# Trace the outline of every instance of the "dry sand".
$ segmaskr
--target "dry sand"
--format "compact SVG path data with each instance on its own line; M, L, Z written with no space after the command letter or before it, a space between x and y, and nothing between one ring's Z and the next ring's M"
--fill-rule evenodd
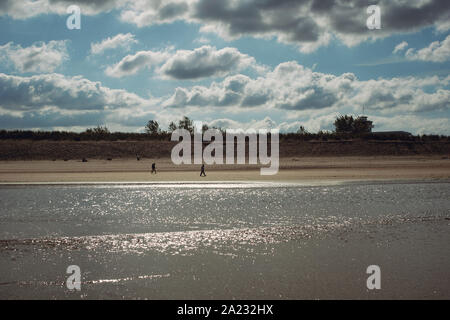
M370 180L446 180L450 179L450 158L439 156L416 156L398 157L328 157L306 158L286 158L280 159L280 169L278 174L270 176L262 176L258 166L252 165L220 165L206 166L207 177L199 177L199 165L185 165L177 166L172 163L170 159L147 159L139 161L135 159L91 160L85 163L73 160L65 161L0 161L0 183L95 182L147 182L170 181L270 181L290 182L315 181L347 181ZM158 174L150 174L151 162L156 162Z

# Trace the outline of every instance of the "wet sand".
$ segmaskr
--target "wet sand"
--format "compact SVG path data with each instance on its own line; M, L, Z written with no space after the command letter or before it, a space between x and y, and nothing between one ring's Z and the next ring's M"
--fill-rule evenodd
M84 163L79 160L59 161L0 161L0 183L93 182L147 182L170 181L274 181L291 182L314 181L349 181L372 180L450 180L450 158L441 156L410 156L406 157L331 157L309 158L286 158L280 159L280 168L278 174L269 176L260 175L260 167L256 165L218 165L206 166L207 177L199 177L200 165L174 165L170 159L146 159L139 161L134 159L90 160ZM158 174L150 174L151 165L154 161L157 166Z

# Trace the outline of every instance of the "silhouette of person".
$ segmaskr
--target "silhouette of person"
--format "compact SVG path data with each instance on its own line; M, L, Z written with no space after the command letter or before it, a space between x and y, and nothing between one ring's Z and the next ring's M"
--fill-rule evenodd
M203 173L204 176L206 176L205 169L205 165L203 164L202 163L200 175L201 177Z
M154 174L158 173L156 171L156 164L154 163L152 163L152 167L151 174L156 173Z

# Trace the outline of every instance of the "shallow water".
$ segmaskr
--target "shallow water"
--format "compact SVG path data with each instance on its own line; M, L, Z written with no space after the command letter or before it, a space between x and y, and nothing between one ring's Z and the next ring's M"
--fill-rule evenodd
M0 186L0 297L5 298L236 298L400 298L404 297L427 298L448 298L450 294L449 277L450 258L448 254L450 215L450 183L376 183L308 186L304 185L260 183L229 183L221 184L84 185ZM369 264L383 264L392 272L384 276L396 285L389 290L383 289L376 293L369 292L365 286L365 269ZM81 292L70 292L64 285L66 267L71 264L80 265L83 277ZM399 274L420 278L415 286L402 281Z

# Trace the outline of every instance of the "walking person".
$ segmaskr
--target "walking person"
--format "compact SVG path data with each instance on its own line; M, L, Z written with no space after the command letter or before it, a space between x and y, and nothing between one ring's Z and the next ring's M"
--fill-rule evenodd
M157 173L156 170L156 164L154 163L152 163L152 167L151 174L154 174L152 173L156 174Z
M201 177L202 175L206 177L205 169L205 165L203 164L202 163L200 175Z

